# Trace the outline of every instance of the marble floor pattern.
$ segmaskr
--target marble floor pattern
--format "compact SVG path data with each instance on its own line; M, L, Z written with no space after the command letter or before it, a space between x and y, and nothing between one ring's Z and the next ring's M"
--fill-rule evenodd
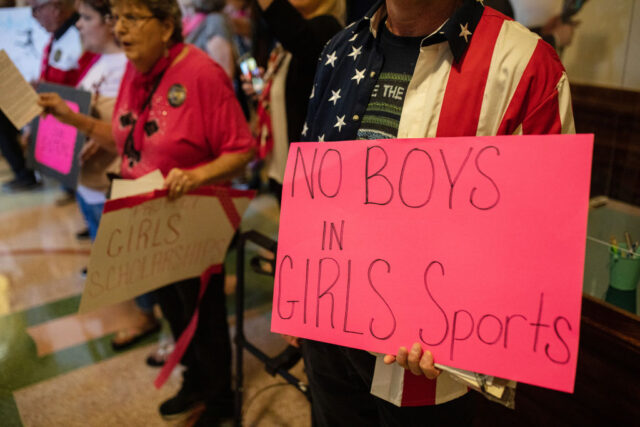
M57 183L45 179L42 187L28 192L11 194L0 191L0 426L188 426L196 422L194 418L168 424L157 413L158 404L178 391L181 379L178 367L163 388L156 391L152 382L159 371L144 364L148 354L156 348L159 338L169 335L166 323L161 332L147 338L126 351L114 352L109 343L115 331L139 321L131 303L122 303L79 316L77 312L84 281L79 271L87 264L90 252L90 242L76 240L75 233L84 226L76 203L58 207L54 202L62 193ZM246 352L244 359L244 392L243 422L245 426L310 426L310 407L305 397L282 379L271 377L256 358ZM270 306L272 279L246 271L245 332L249 340L269 354L277 354L285 345L280 337L269 332ZM273 238L277 236L278 206L272 198L260 195L252 203L241 224L243 230L255 229ZM230 250L225 265L228 276L226 290L231 294L235 285L235 252ZM12 178L5 162L0 157L0 182ZM234 325L234 294L228 296L230 323ZM304 378L303 366L299 364L291 370L296 376ZM259 248L247 247L249 255Z

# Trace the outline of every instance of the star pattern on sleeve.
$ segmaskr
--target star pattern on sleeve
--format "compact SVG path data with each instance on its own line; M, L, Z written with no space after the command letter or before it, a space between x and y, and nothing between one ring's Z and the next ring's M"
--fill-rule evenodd
M315 86L316 85L312 86L312 91L310 96L309 99L313 99L315 95Z
M467 42L468 44L468 36L472 35L472 31L471 33L468 29L468 24L467 22L464 26L461 24L459 24L461 29L461 31L459 35L459 37L464 37L466 43Z
M336 51L334 51L330 54L327 54L327 60L324 65L331 65L333 69L334 67L335 69L335 61L337 60Z
M356 81L359 86L360 81L365 77L366 68L361 70L358 70L356 67L355 71L355 75L350 79L352 80L356 80Z
M331 102L333 102L334 107L335 106L337 102L341 97L340 95L341 89L336 90L338 91L331 90L332 94L328 101Z
M346 56L353 57L354 61L357 59L358 55L362 54L361 53L362 46L361 46L357 48L354 46L352 46L352 52Z
M376 34L371 24L371 17L377 12L372 12L335 36L319 56L320 62L316 75L315 84L311 92L309 109L306 121L302 129L304 140L318 142L357 139L357 132L361 125L368 101L384 62L384 59L375 47ZM484 11L484 0L465 0L457 13L438 30L443 35L437 35L436 40L446 40L457 64L461 62L475 35L475 31Z

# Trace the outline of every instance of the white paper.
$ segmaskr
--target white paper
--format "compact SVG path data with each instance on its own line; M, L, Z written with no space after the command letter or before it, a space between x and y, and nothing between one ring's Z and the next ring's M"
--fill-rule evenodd
M42 112L42 108L37 104L38 96L32 86L27 82L4 50L0 50L0 95L0 108L16 128L20 129L30 122Z
M111 192L111 199L117 199L146 193L163 188L164 184L164 178L162 174L159 170L154 170L154 171L139 178L134 180L122 179L117 179L113 180Z
M471 387L475 389L481 389L483 384L479 381L478 374L470 371L460 369L438 364L434 364L438 369L446 371ZM491 376L488 376L484 385L485 391L498 399L502 398L506 387L510 385L514 387L515 381L505 380Z

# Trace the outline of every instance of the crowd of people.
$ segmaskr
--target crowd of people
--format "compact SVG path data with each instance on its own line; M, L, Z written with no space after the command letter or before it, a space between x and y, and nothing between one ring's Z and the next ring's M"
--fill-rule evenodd
M170 198L177 198L204 184L229 185L232 178L250 172L267 178L269 189L279 200L290 142L480 135L566 133L574 131L567 77L553 47L504 15L476 0L259 0L255 2L238 0L30 0L33 16L52 36L43 54L40 80L84 89L93 95L89 116L71 110L57 93L41 93L39 101L45 112L87 135L81 154L81 172L75 196L87 225L89 238L95 239L109 185L108 175L134 180L159 168ZM293 348L301 348L310 385L313 425L423 425L470 425L474 413L467 388L451 380L434 366L435 355L410 342L394 355L373 356L369 352L285 336ZM180 392L158 407L167 420L184 414L203 402L207 407L197 425L214 425L233 415L230 338L226 315L223 271L212 276L202 302L195 335L181 362L186 367ZM141 318L140 325L117 333L112 344L122 350L161 327L152 307L158 303L175 339L184 331L196 307L200 281L196 278L166 286L136 299ZM39 186L38 177L26 167L18 132L2 114L0 118L0 146L16 177L3 185L5 191L25 191ZM422 378L420 398L406 397L409 406L397 406L371 394L372 385L383 370L396 370L395 379L411 374ZM256 57L262 86L238 69L238 58ZM379 84L402 85L401 100L374 89ZM151 362L162 365L167 352L150 356Z

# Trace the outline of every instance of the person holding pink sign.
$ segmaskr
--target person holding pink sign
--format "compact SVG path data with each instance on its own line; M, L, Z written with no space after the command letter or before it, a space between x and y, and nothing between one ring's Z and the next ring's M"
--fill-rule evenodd
M553 48L522 26L477 0L385 0L379 0L367 15L340 33L327 44L320 58L303 133L304 141L344 141L360 139L420 138L438 137L575 133L567 75ZM407 343L394 355L374 356L364 351L303 339L301 343L311 391L313 424L320 426L379 425L471 425L473 413L467 387L434 366L439 357L417 343ZM297 343L297 339L288 336L288 342Z
M134 2L117 0L112 3L111 23L129 61L120 88L111 124L72 112L62 103L41 102L43 106L62 121L75 126L106 148L116 149L122 156L121 173L124 178L134 179L158 169L163 173L169 198L176 198L203 184L223 183L243 169L253 155L253 140L226 73L202 51L183 43L181 13L176 1L139 0ZM195 334L182 360L185 369L182 387L178 394L160 405L160 414L168 420L186 416L204 402L207 409L199 423L209 426L234 413L231 389L231 349L223 287L224 272L213 275L203 296ZM175 339L182 334L197 306L200 281L195 278L166 286L156 291L163 314L168 321Z
M78 76L79 80L77 87L92 93L91 112L92 116L110 123L121 80L125 70L127 59L117 42L112 27L107 21L110 11L109 0L82 0L77 3L79 17L76 23L84 48L89 54L89 61ZM90 240L95 240L109 185L108 172L118 173L120 159L115 151L100 147L96 141L89 138L84 145L81 154L81 166L76 197L81 212L88 226ZM154 299L153 294L146 294L135 298L140 312L139 321L131 327L118 331L112 341L114 349L122 349L159 330L160 324L153 312ZM59 102L57 93L42 93L40 98L48 102Z

